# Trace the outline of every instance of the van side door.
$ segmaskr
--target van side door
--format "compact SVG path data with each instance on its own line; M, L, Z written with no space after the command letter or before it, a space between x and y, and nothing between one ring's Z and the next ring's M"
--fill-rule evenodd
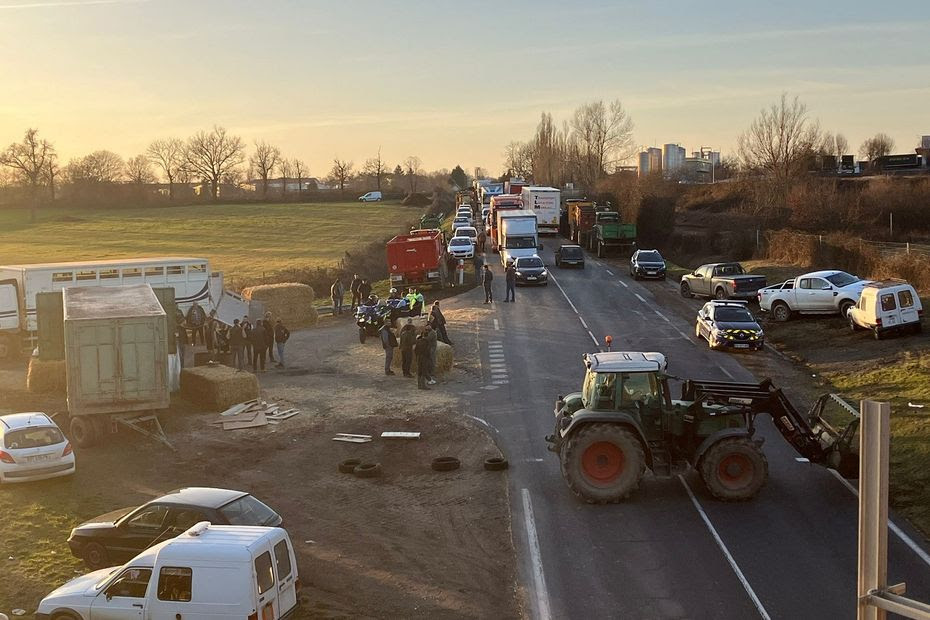
M271 550L267 549L254 558L254 566L257 600L257 607L259 611L259 620L277 620L281 615L278 603L278 591Z
M293 559L293 555L287 536L283 536L274 545L273 549L278 586L278 602L280 615L286 614L297 605L297 592L296 588L297 576L297 567Z
M125 569L103 590L97 594L90 607L90 620L129 620L142 619L145 611L147 594L150 584L152 572L152 568L130 567Z

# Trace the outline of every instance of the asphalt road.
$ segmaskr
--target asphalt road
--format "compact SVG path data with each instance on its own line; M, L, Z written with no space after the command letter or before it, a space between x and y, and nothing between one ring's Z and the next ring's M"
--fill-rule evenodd
M711 350L695 340L693 320L663 303L655 284L644 285L590 256L586 269L555 269L552 251L559 241L547 237L542 255L554 276L547 287L517 288L516 303L493 303L493 316L478 325L484 381L497 387L471 399L472 414L490 425L510 462L514 537L520 558L521 576L533 618L748 618L821 619L856 617L857 503L849 488L830 470L804 463L764 416L757 419L770 469L769 482L757 498L747 503L720 503L709 496L695 472L661 480L647 474L639 491L621 504L596 506L577 501L562 480L556 455L547 451L544 436L553 431L553 404L558 395L579 389L584 373L581 356L610 333L614 350L659 351L669 356L669 372L679 377L745 381L759 380L741 365L739 357ZM894 534L889 534L889 583L907 582L909 595L930 602L930 556L921 556ZM503 300L504 282L497 255L487 254L488 263L496 265L495 297ZM466 300L480 305L484 293L475 289ZM911 539L922 538L896 518ZM794 403L804 411L811 403Z

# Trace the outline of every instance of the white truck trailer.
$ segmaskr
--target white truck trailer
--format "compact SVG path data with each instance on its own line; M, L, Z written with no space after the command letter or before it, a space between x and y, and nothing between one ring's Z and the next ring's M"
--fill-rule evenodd
M508 261L523 257L527 257L535 255L541 247L538 240L537 217L533 211L525 210L506 210L499 213L498 244L502 266L506 266Z
M560 217L560 190L552 187L534 186L522 187L522 196L524 209L530 210L537 214L539 234L558 234Z
M147 283L154 287L174 287L177 306L185 313L196 300L207 312L216 309L219 321L231 325L234 319L247 315L259 317L262 308L254 307L250 313L251 304L234 293L223 290L223 273L210 271L208 259L187 257L157 257L141 259L124 259L0 266L0 360L8 357L18 351L31 349L35 342L37 329L36 293L55 292L77 286L123 286Z

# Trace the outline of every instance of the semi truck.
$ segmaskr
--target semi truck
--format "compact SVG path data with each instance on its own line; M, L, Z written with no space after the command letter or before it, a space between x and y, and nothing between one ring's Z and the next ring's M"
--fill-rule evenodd
M247 315L255 317L261 316L261 303L244 300L239 294L224 290L223 273L211 271L208 259L192 257L155 257L139 259L125 259L33 264L0 265L0 359L34 348L37 337L36 294L46 292L59 292L75 286L92 286L115 287L146 283L155 288L174 287L177 306L185 313L195 301L207 311L216 310L218 320L231 326L233 320Z
M535 186L522 187L521 194L524 208L536 212L540 234L558 234L560 214L560 190L551 187Z
M497 244L499 248L501 264L506 266L508 261L523 257L527 257L535 255L539 249L537 217L535 212L528 210L506 210L500 212Z
M596 210L595 215L595 222L589 238L588 249L596 252L598 257L603 257L612 251L630 253L635 248L637 231L635 224L627 223L622 223L619 212L611 211L604 211Z
M518 195L505 194L492 197L486 225L487 235L491 242L491 250L496 253L499 252L498 239L499 217L502 212L522 209L523 205L522 198Z
M482 206L489 206L492 198L504 194L504 183L492 182L481 187L479 196Z
M406 234L394 237L386 243L386 257L391 285L397 287L420 286L429 286L442 287L447 279L446 267L444 257L444 244L442 231L438 229L415 229Z

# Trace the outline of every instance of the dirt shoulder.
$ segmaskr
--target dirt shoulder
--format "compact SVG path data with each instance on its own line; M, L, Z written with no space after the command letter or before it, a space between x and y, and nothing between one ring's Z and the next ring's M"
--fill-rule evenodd
M450 336L456 344L456 367L429 392L416 390L415 380L383 375L383 353L376 340L360 345L351 319L324 319L317 328L293 333L287 349L290 370L262 373L263 398L301 408L301 414L276 426L225 432L208 423L217 416L179 399L162 418L176 453L138 436L118 435L105 446L78 452L78 471L74 478L1 488L0 519L7 525L1 546L4 578L0 583L0 612L19 607L31 613L41 596L84 569L65 544L71 526L118 507L134 505L181 486L216 486L250 491L281 513L297 552L303 588L301 618L457 618L522 616L511 535L506 472L488 472L481 467L486 457L500 455L489 435L462 414L457 393L475 384L473 322L466 311L449 310ZM64 402L56 398L37 399L21 389L22 369L8 368L0 371L0 411L31 409L64 411ZM384 430L420 431L421 439L350 444L331 441L336 433L380 434ZM383 476L369 480L338 473L338 462L352 457L382 463ZM429 468L433 456L456 456L463 462L460 470L441 474Z

